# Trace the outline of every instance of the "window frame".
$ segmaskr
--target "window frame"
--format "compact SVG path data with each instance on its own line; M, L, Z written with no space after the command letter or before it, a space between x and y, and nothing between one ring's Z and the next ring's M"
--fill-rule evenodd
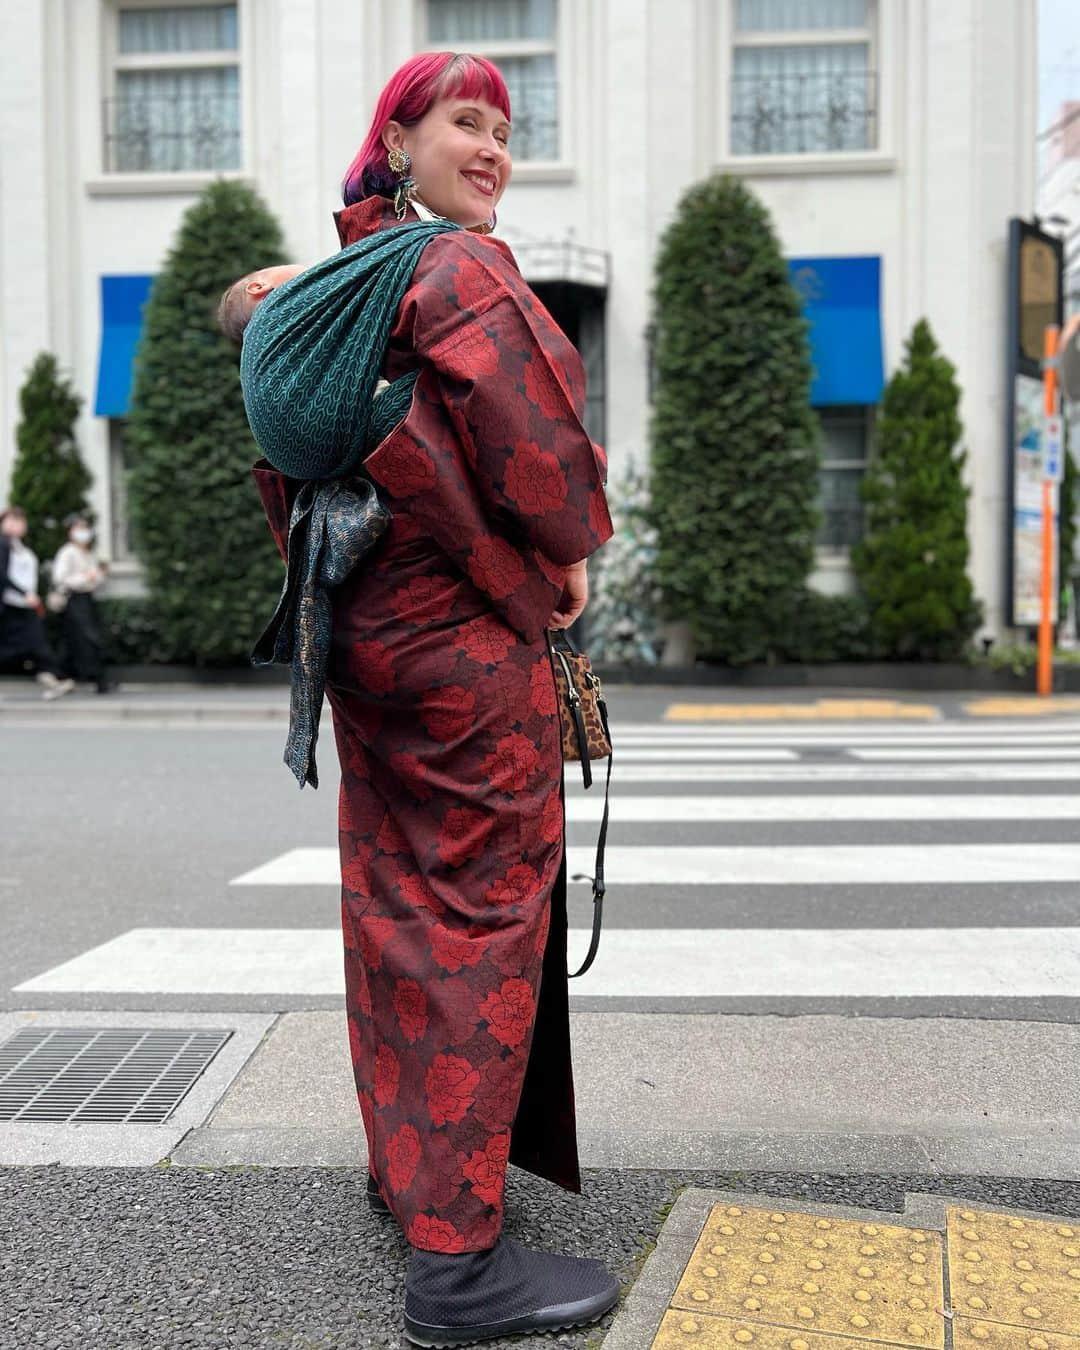
M870 466L874 453L874 436L876 421L876 407L872 405L849 404L845 405L826 405L813 409L821 425L822 451L819 468L822 474L830 470L860 470L863 477ZM861 458L828 455L824 423L826 417L831 413L839 419L841 415L850 414L849 421L855 423L857 410L861 410L860 420L863 432L863 453ZM815 554L822 559L844 560L850 557L851 544L836 546L815 541ZM819 489L818 507L824 509Z
M251 130L251 98L246 74L249 67L246 58L248 16L245 0L220 0L235 7L237 19L237 44L234 50L214 49L159 53L121 53L119 49L120 11L130 9L198 9L215 0L106 0L102 47L102 95L100 106L99 162L102 185L129 182L135 184L162 180L180 183L208 181L221 177L236 178L245 176L252 161ZM235 67L238 73L240 126L239 163L233 168L219 170L179 169L115 170L108 166L106 100L118 100L118 75L125 71L149 71L221 68Z
M828 28L808 29L738 30L734 2L726 7L728 29L725 42L726 60L726 97L722 105L721 141L723 159L735 166L760 166L764 172L781 172L787 165L812 166L829 169L851 166L891 168L892 164L885 151L886 103L886 75L881 66L882 34L887 0L869 0L872 11L866 28ZM733 149L732 123L735 86L735 54L737 47L766 48L807 46L868 45L867 69L875 78L874 143L858 150L818 150L739 153Z
M527 159L515 157L512 134L510 143L515 178L526 178L535 170L537 178L562 174L567 168L566 152L567 142L566 131L571 115L566 33L568 2L564 0L555 0L555 22L551 39L513 39L469 40L468 51L472 54L485 57L498 65L499 59L550 54L554 59L558 121L554 158ZM446 43L432 40L430 33L428 0L416 0L416 31L420 37L419 50L427 52L446 50Z

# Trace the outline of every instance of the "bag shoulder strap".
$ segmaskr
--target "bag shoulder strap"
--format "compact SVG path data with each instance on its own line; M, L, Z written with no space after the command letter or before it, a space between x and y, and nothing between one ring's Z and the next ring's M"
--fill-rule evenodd
M594 910L590 947L583 963L569 978L579 978L591 967L598 950L601 932L603 903L606 888L604 874L604 859L609 816L609 799L613 754L613 744L608 723L606 701L601 697L597 697L597 705L604 732L612 746L612 751L607 758L604 805L598 839L594 874L591 878L584 874L574 874L573 880L587 880L592 882Z

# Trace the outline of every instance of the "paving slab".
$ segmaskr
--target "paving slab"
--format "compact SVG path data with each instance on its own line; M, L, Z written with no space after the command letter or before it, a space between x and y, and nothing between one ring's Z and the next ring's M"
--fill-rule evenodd
M1040 1023L934 1018L891 1019L606 1013L572 1013L580 1155L585 1167L752 1170L844 1174L1006 1175L1080 1180L1080 1027ZM340 1010L285 1013L208 1118L174 1151L174 1162L294 1166L303 1163L303 1133L308 1132L311 1157L330 1165L361 1165L366 1157Z
M690 1188L678 1198L639 1277L604 1342L604 1350L860 1350L886 1346L896 1350L995 1347L1004 1350L1080 1350L1080 1223L1064 1215L977 1205L966 1199L907 1193L902 1214L816 1202L778 1201L773 1196Z

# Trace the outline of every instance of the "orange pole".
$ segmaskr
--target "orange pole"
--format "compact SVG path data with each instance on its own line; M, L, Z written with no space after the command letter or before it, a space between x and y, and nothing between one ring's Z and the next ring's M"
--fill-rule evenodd
M1053 531L1052 486L1048 479L1044 479L1042 486L1042 549L1040 619L1038 631L1037 690L1038 695L1049 695L1052 691L1052 617Z
M1052 607L1053 555L1053 509L1052 486L1050 480L1044 477L1042 488L1042 529L1040 611L1037 652L1037 694L1048 697L1052 691L1052 657L1053 639L1051 617ZM1057 413L1057 386L1056 369L1053 363L1058 347L1059 329L1052 325L1044 329L1044 413L1049 418Z

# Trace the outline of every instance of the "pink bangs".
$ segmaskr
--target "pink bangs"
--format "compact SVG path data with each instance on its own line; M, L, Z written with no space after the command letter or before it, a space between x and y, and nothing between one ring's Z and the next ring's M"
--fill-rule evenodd
M484 57L448 52L419 54L406 62L390 79L380 95L366 139L346 172L342 188L344 204L350 205L374 193L389 193L396 182L387 162L387 153L381 138L387 123L393 120L408 126L420 121L439 98L458 97L481 100L497 108L510 122L511 114L509 95L503 78L495 65Z

